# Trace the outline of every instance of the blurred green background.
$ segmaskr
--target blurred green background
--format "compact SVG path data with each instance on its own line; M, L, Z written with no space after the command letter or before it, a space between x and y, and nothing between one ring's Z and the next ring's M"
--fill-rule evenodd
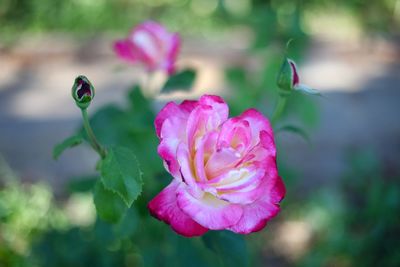
M400 266L400 126L398 122L400 71L400 0L371 1L277 0L272 1L252 0L73 0L0 0L0 163L0 266L247 266ZM149 216L145 204L171 180L156 153L157 140L153 128L153 120L156 113L166 101L194 98L204 93L222 94L229 102L231 115L238 115L246 108L255 107L270 117L277 98L275 79L285 52L286 41L293 38L287 54L299 63L301 76L304 82L321 90L325 97L318 98L292 93L283 119L275 125L279 169L287 188L287 195L282 204L282 211L262 232L243 237L224 232L207 234L205 238L186 239L177 235L166 225ZM97 177L94 171L96 156L89 148L81 147L68 151L55 163L51 158L51 150L54 144L81 129L79 113L70 97L70 87L77 74L87 74L97 89L95 102L89 111L94 129L102 143L128 146L136 152L144 174L144 193L118 224L112 225L97 218L90 189ZM144 75L140 67L123 65L113 54L111 47L113 40L124 37L133 26L149 18L165 24L168 29L182 33L183 45L178 67L193 67L198 71L196 83L192 91L161 95L154 102L148 99L133 85L140 83ZM156 77L154 87L163 82L163 77Z

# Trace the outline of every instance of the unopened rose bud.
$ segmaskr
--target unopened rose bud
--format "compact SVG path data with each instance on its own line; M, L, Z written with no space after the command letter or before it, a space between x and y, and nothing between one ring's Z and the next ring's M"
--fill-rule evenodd
M293 90L297 90L307 94L316 95L320 95L319 91L308 86L300 83L300 78L297 69L296 63L292 60L285 57L285 58L277 78L277 84L279 88L279 94L282 96L286 96L290 94Z
M72 88L72 95L78 107L82 109L86 109L89 105L95 94L94 88L93 86L86 76L81 75L76 78Z
M285 57L278 75L277 78L277 84L280 90L279 89L279 94L283 96L286 96L290 94L293 89L293 88L295 77L298 79L297 73L295 68L292 68L291 63L290 65L291 60L290 60Z

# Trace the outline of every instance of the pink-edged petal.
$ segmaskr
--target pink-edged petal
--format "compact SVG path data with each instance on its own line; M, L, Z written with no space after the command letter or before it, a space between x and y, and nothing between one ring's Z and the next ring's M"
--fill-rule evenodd
M117 41L114 45L114 49L119 56L123 59L133 63L140 62L146 67L149 72L159 69L163 70L170 76L175 70L175 62L179 52L181 41L179 35L176 33L171 33L162 25L153 21L147 21L138 25L133 29L125 40Z
M129 36L130 41L135 45L135 49L143 62L149 67L155 67L160 59L162 59L162 53L163 43L160 39L159 34L165 34L162 26L152 21L148 21L138 25L133 30ZM160 32L156 30L160 28Z
M163 139L160 143L157 149L157 151L160 156L163 160L166 168L171 175L179 180L181 180L180 167L178 162L176 158L176 150L179 144L179 139L168 138L167 139Z
M273 188L271 190L269 196L269 201L273 203L280 203L283 199L284 198L286 193L286 189L282 179L280 176L278 176L275 182L275 184Z
M244 211L243 217L238 223L232 226L227 229L240 234L247 234L258 231L262 230L265 226L268 221L274 217L279 213L280 209L279 205L274 205L269 203L261 202L256 203L258 204L253 203L243 207Z
M169 33L165 27L157 22L149 20L142 23L136 27L137 30L141 30L146 31L152 34L153 36L158 38L166 42L171 40L168 39L174 34Z
M125 40L118 40L113 44L113 48L116 54L122 59L132 63L136 62L137 58L135 56L132 52L132 49L131 44L129 41Z
M195 106L197 102L193 101L185 101L178 105L173 102L169 102L158 114L155 120L156 133L161 140L157 150L159 154L164 161L168 171L176 178L180 179L180 173L179 171L180 167L176 158L177 147L180 143L185 141L187 119L191 111Z
M152 216L167 223L171 225L172 229L177 232L177 233L187 237L198 236L202 235L209 230L196 223L194 220L193 220L180 209L177 205L176 195L176 191L179 186L179 182L174 181L162 191L153 199L148 203L148 208Z
M230 230L237 233L242 234L250 234L248 233L259 231L264 228L264 227L269 220L274 217L279 213L280 209L279 203L283 198L285 194L285 188L283 183L281 177L277 176L272 185L272 188L268 188L265 193L265 195L255 202L244 206L243 207L244 212L242 218L238 222L238 223L228 228ZM270 187L271 183L266 186Z
M235 167L236 164L240 161L241 157L240 153L229 147L227 148L223 148L218 151L215 151L210 157L205 165L205 169L208 180L212 180L214 181L218 179L223 173Z
M223 175L224 176L219 183L214 184L214 187L221 193L225 193L228 195L233 192L246 192L250 191L254 189L261 183L263 178L265 174L265 170L261 168L257 169L258 168L243 168L236 170L234 169L230 171Z
M212 131L218 128L221 124L227 120L229 111L227 104L225 103L223 99L217 96L208 95L204 95L199 99L198 104L195 108L191 113L188 119L187 130L188 143L191 147L195 139L198 137L203 135L207 132Z
M207 182L208 178L205 169L205 164L210 156L214 151L216 142L218 136L218 132L214 131L208 133L200 139L200 141L196 144L194 160L194 170L198 181L201 182Z
M157 136L161 138L161 131L164 121L168 118L173 118L175 117L183 119L186 122L188 118L190 113L197 105L197 101L186 101L188 100L184 101L179 105L173 102L168 102L161 110L157 115L154 122ZM175 129L171 129L171 131L176 130L183 130L184 132L184 129L177 128ZM183 125L180 125L181 128ZM184 125L185 128L187 126L185 125Z
M288 61L292 70L292 86L295 86L299 84L300 80L297 70L297 67L294 61L289 59L288 60Z
M245 120L249 122L249 126L252 132L252 136L253 144L257 144L260 140L259 136L261 131L265 131L271 136L273 136L273 130L269 121L264 115L255 109L248 109L239 116L240 119Z
M166 71L170 76L175 70L175 63L180 47L181 40L178 34L168 32L166 28L154 21L148 21L141 24L135 28L131 35L137 39L135 43L142 54L142 60L148 67L150 71L158 68Z
M193 196L198 197L202 197L204 193L197 184L195 173L194 169L192 169L193 163L191 158L186 144L182 143L178 145L177 152L177 160L179 164L180 168L180 171L184 182L188 185L188 190Z
M184 100L179 106L181 109L182 110L187 112L188 113L192 112L193 109L197 106L198 102L199 101L193 100Z
M218 114L215 115L218 115L221 122L227 121L229 113L229 109L227 105L224 100L220 97L215 95L203 95L199 100L199 105L211 106L213 110Z
M133 48L138 59L146 66L149 71L153 71L159 68L166 56L165 51L168 41L165 37L169 34L163 26L153 21L147 21L136 26L128 37L134 48Z
M266 131L262 130L259 135L260 142L260 146L264 147L263 148L268 150L271 156L276 157L276 147L273 136L269 133Z
M274 168L276 169L276 147L273 138L265 131L260 131L260 142L243 156L243 158L237 163L235 167L239 167L244 164L256 164L261 167L265 168L267 170Z
M209 193L205 193L202 198L197 199L190 194L187 190L187 186L180 186L177 191L177 202L179 207L196 222L206 228L214 230L221 230L236 224L242 216L243 212L242 206L237 204L232 204L217 198Z
M268 161L267 165L271 167L265 169L259 166L255 167L258 171L257 176L252 177L244 184L248 185L239 190L232 191L225 194L221 194L220 198L228 201L232 203L248 204L253 203L257 201L267 193L265 192L270 192L270 188L274 185L274 182L277 178L278 174L276 166L275 159L270 158L266 160ZM254 184L251 183L253 180Z
M134 50L137 58L146 66L149 71L154 71L157 67L158 61L161 56L159 54L159 49L157 45L155 40L151 39L153 38L148 32L142 31L136 31L134 35L132 35L132 45L134 46Z
M236 191L224 194L219 193L218 198L227 201L231 203L235 203L239 204L244 205L250 204L256 202L265 193L265 189L260 186L261 183L261 186L263 182L261 178L260 180L256 181L260 183L258 187L253 186L253 187L250 186L244 190Z
M222 126L218 140L217 148L219 149L222 147L231 147L240 152L242 152L250 145L251 141L251 130L249 126L249 122L245 120L242 120L238 118L231 118L226 121Z

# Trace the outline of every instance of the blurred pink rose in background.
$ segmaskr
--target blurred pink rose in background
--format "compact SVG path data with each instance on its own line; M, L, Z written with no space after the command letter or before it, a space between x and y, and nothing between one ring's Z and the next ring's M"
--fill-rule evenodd
M156 132L160 140L158 151L164 162L166 168L174 178L172 182L147 205L153 216L169 224L178 233L188 237L201 235L209 230L229 230L243 235L263 229L269 219L275 216L280 210L279 203L285 195L285 188L282 180L278 175L276 163L276 151L272 129L270 123L261 113L254 109L248 109L238 117L228 118L228 106L221 97L205 95L198 101L184 101L178 105L173 102L168 103L159 113L155 120Z
M126 39L119 40L114 43L114 50L119 57L129 62L134 63L140 62L145 65L148 71L162 70L170 75L175 72L175 62L179 52L181 43L180 36L176 33L171 33L166 30L165 27L153 21L148 21L136 26L131 32Z

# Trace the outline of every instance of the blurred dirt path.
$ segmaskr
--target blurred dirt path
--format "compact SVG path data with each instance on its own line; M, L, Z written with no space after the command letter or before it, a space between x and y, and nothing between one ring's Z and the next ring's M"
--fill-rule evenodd
M67 151L57 163L50 158L53 145L71 134L79 124L79 112L70 98L69 88L76 74L86 74L94 83L97 89L96 100L90 111L92 112L104 103L113 102L123 103L124 94L131 84L140 80L142 74L140 69L123 65L112 53L109 39L99 37L84 41L76 41L60 36L24 39L11 49L0 48L0 152L14 169L25 181L46 180L60 193L66 180L74 176L92 173L97 156L84 146ZM398 117L400 113L400 67L399 46L394 43L379 41L367 47L356 45L316 41L311 46L301 70L304 82L322 90L327 97L319 101L321 112L321 123L311 137L313 143L312 148L299 138L291 135L283 135L282 142L290 165L301 172L307 178L305 184L324 184L335 180L346 168L346 151L369 147L375 150L388 166L398 171L400 164L400 125ZM244 51L239 47L226 47L225 43L213 43L197 41L186 41L182 57L181 65L192 65L200 70L200 79L195 88L224 88L222 70L227 58L231 63L247 60ZM202 90L198 89L193 93L201 95ZM207 90L208 93L219 92ZM178 94L174 97L184 97Z

